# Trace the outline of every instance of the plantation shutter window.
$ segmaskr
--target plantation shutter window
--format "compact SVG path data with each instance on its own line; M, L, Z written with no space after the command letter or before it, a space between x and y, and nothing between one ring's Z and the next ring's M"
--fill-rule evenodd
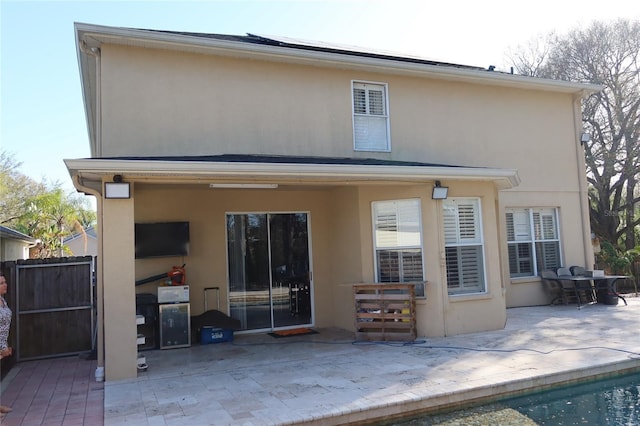
M447 286L449 295L476 293L486 292L484 261L484 244L481 226L480 203L477 199L453 199L443 200L443 220L444 228Z
M373 83L352 82L353 111L354 143L354 150L371 151L390 151L389 134L389 127L387 99L386 92L386 85Z
M415 291L417 297L424 297L424 282L421 219L421 208L420 201L416 199L403 200L383 201L372 203L374 231L374 241L376 272L376 280L380 283L390 283L409 282L416 283Z
M556 269L562 265L557 217L557 208L523 208L519 209L511 208L506 210L506 219L509 265L511 277L528 277L537 275L543 270Z

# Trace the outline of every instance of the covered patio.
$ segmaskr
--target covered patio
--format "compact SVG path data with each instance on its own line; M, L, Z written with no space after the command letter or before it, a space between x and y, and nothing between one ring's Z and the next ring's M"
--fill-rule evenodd
M640 298L628 296L628 305L589 304L579 311L574 305L510 308L504 330L440 338L419 339L412 344L392 343L353 343L353 333L338 329L318 329L319 334L275 339L268 334L236 335L233 343L218 343L178 349L146 351L149 369L137 378L104 383L104 425L190 425L195 424L230 425L335 424L370 423L429 410L461 407L468 404L495 400L501 396L549 387L559 383L580 381L640 369L640 341L632 336L640 326ZM2 403L15 407L3 420L3 424L17 424L29 414L29 395L19 388L21 369L32 371L25 362L8 384L3 383ZM33 386L38 378L32 375L29 382ZM31 407L39 403L34 393Z

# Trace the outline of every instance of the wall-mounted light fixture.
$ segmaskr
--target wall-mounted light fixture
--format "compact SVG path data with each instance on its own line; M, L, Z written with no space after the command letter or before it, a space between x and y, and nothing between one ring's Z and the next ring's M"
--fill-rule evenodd
M441 182L438 180L436 181L435 182L435 186L433 187L432 198L433 199L435 200L446 199L448 195L448 187L445 187L441 186Z
M122 181L122 175L114 175L113 182L105 182L104 187L104 197L107 199L126 199L130 198L130 183Z
M278 184L268 183L212 183L208 186L211 188L217 188L238 189L274 189L278 187Z
M583 132L580 137L581 146L590 141L591 137L589 133L585 132Z

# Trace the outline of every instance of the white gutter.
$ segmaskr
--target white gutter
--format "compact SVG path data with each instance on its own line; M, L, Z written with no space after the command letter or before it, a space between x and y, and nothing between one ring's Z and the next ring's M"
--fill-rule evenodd
M114 174L126 175L134 181L136 177L150 177L159 176L164 177L229 178L250 178L254 179L277 178L281 179L342 181L355 180L380 181L405 181L409 180L426 181L437 179L476 180L495 180L501 190L518 186L520 182L516 169L509 169L432 166L359 165L349 164L269 163L234 162L170 161L144 160L78 159L65 159L65 163L70 173L103 175Z

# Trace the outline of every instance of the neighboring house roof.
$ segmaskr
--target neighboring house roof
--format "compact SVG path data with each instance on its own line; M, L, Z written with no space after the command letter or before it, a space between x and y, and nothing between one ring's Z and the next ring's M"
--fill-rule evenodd
M80 71L91 143L92 156L96 156L96 121L98 76L96 60L103 43L180 51L233 57L259 59L324 67L361 70L480 84L574 94L578 98L600 91L603 87L599 85L530 77L495 71L493 67L483 68L440 62L398 54L382 53L366 49L333 45L316 42L309 42L279 37L268 37L251 34L244 36L111 27L79 23L75 23Z
M7 239L17 240L29 244L34 244L38 241L36 239L20 232L14 230L10 228L0 225L0 237Z
M85 233L87 237L95 239L97 236L95 229L96 228L92 226L84 229ZM63 243L66 244L77 239L82 238L83 238L83 234L81 233L76 233L64 239Z

